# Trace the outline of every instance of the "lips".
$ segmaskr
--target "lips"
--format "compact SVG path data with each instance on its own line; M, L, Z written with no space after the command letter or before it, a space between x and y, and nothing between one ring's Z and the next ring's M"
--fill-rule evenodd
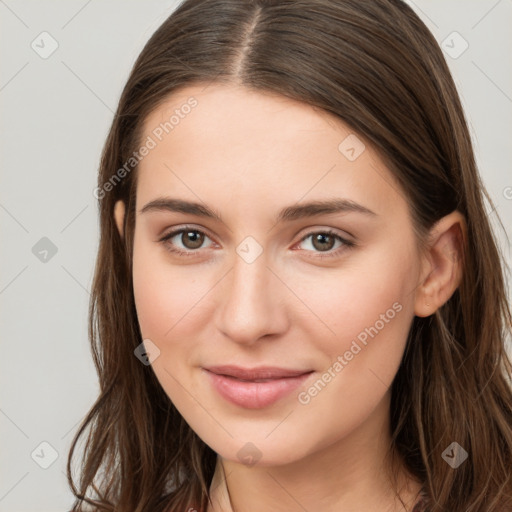
M272 367L244 368L230 365L203 367L214 389L226 400L240 407L251 409L260 409L271 405L290 393L302 384L313 371Z
M286 369L275 367L262 367L250 369L229 365L223 366L216 366L205 368L209 371L218 375L222 375L246 381L267 380L272 380L284 378L296 377L310 372L312 370L298 370Z

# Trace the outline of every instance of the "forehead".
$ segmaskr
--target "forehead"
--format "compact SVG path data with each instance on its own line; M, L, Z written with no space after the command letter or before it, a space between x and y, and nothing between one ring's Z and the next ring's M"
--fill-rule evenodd
M241 86L214 84L187 87L175 92L145 119L142 141L149 141L152 148L141 161L138 169L137 206L158 196L167 195L205 202L219 209L227 208L238 214L251 210L254 202L264 208L329 197L345 197L364 204L376 212L406 207L406 203L396 181L369 143L334 115L301 102L272 93L250 90Z

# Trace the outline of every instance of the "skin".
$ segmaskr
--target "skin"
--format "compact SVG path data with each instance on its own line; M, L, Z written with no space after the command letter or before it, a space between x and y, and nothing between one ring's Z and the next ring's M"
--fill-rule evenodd
M138 318L143 339L150 339L161 351L151 365L161 385L193 430L219 455L209 511L299 511L412 510L419 485L406 474L399 475L400 495L406 507L396 497L386 473L389 430L390 386L398 368L413 317L431 315L449 299L461 280L460 249L465 233L464 218L455 211L434 225L427 252L421 252L413 228L408 204L393 176L368 141L357 135L367 148L352 162L337 147L353 130L335 117L303 103L265 92L255 92L237 85L190 86L172 95L145 120L145 138L193 95L199 104L140 162L136 200L137 210L133 259L133 285ZM263 409L245 409L225 401L211 385L201 367L222 363L251 367L265 365L315 370L299 391L307 391L366 328L372 326L397 302L402 308L306 405L299 402L296 391ZM350 211L275 223L275 215L286 206L337 197L352 200L374 211L375 216ZM170 211L140 211L148 202L165 196L207 204L221 215L223 221ZM180 234L173 236L174 246L194 254L190 257L173 254L160 238L172 229L185 226L205 232L204 243L194 250L190 240ZM255 239L263 252L250 264L235 251L248 235ZM328 229L356 244L353 248L329 239L319 249L308 234L321 233ZM259 460L254 465L243 462L237 454L245 446ZM125 204L117 202L115 217L121 236Z

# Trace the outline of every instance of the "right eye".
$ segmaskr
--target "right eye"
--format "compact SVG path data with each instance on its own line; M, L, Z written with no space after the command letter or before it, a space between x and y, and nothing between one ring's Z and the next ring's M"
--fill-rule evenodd
M173 253L185 256L191 256L195 255L204 243L205 238L209 238L203 231L190 227L181 227L183 228L173 230L162 237L159 241L163 243L167 250Z

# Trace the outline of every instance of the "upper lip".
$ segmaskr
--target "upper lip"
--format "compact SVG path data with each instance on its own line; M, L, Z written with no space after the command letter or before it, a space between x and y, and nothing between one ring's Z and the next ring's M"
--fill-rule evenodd
M205 367L204 369L218 375L224 375L243 380L270 379L288 378L300 376L310 372L313 370L300 370L266 366L262 366L253 368L247 368L231 365L223 365L219 366L215 366Z

